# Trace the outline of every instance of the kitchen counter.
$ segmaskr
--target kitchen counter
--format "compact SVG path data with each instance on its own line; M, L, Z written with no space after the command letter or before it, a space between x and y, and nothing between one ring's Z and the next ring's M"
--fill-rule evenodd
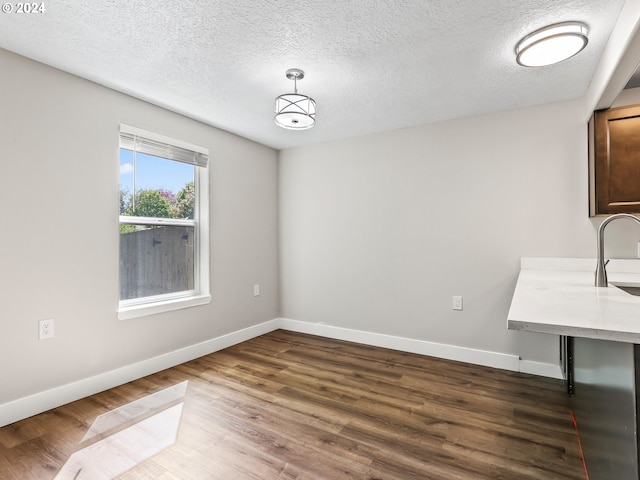
M612 259L607 267L609 287L598 288L594 286L594 273L597 259L547 258L530 258L526 257L521 259L521 269L508 316L508 329L634 343L640 344L640 296L634 296L610 284L613 283L629 286L640 286L640 260L624 260Z
M638 480L638 449L640 429L638 412L640 384L640 296L634 296L612 285L640 286L640 260L611 260L607 267L609 287L594 287L596 259L522 258L521 269L508 316L508 329L560 335L561 342L560 362L571 400L571 407L580 426L582 449L588 476L591 480L629 479Z

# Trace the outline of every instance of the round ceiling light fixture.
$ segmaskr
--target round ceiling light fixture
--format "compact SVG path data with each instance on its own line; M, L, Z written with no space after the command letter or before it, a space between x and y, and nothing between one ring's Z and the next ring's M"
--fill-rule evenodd
M527 67L534 67L551 65L572 57L584 49L588 42L588 29L586 25L580 22L563 22L539 29L524 37L516 46L516 60L519 65Z
M275 123L282 128L294 130L302 130L311 128L315 125L316 109L316 103L311 97L297 93L297 80L304 79L304 71L294 68L287 70L286 75L287 78L294 81L294 93L283 94L275 98Z

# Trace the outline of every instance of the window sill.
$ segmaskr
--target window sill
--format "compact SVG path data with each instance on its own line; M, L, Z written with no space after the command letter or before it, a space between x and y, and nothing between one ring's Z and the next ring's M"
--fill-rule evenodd
M162 313L200 305L204 305L211 302L211 295L200 295L157 302L123 307L118 307L117 316L119 320L125 320Z

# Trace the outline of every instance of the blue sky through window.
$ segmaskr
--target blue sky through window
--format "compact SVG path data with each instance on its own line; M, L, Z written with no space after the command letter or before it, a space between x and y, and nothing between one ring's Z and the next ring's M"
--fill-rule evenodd
M145 154L136 153L136 190L146 189L163 190L167 190L176 194L188 183L194 181L194 166ZM133 152L125 149L120 149L120 186L129 193L133 193Z

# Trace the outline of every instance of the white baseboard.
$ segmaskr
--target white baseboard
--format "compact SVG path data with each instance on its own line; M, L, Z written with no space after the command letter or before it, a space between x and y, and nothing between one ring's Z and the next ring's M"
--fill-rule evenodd
M515 371L519 371L519 357L517 356L455 346L401 337L355 330L331 326L320 323L312 323L287 319L280 319L280 327L287 330L354 342L359 343L413 353L497 368Z
M560 367L556 365L522 360L517 356L401 337L332 326L322 323L314 323L282 318L278 318L219 337L91 377L25 397L0 405L0 427L137 379L223 349L278 329L281 329L397 350L508 370L555 378L562 378Z
M532 374L534 375L541 376L558 379L563 379L562 369L559 365L523 360L519 361L520 366L519 371L522 373Z
M348 341L397 350L463 362L559 379L563 378L559 365L521 360L518 356L431 342L427 341L336 327L321 323L313 323L281 318L279 322L280 328L292 331Z
M0 405L0 426L6 425L114 387L186 362L245 341L275 330L279 328L279 320L275 319L206 341L145 360L94 376L44 391Z

